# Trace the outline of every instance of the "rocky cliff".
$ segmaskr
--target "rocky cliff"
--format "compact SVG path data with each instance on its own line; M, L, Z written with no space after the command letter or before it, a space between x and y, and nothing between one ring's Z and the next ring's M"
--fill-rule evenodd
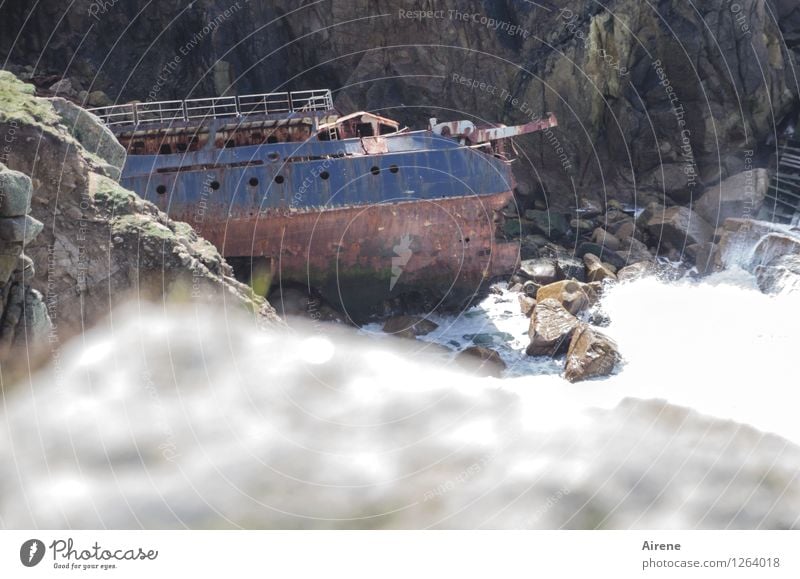
M543 207L566 209L612 198L645 206L647 201L689 203L708 186L744 169L746 150L756 150L756 164L769 164L769 143L797 114L798 84L793 71L800 49L800 10L793 0L743 0L739 2L664 0L655 4L631 0L550 2L457 0L442 1L348 0L249 2L245 0L199 0L188 5L177 0L110 2L79 0L68 4L47 1L4 4L0 48L10 63L31 66L23 72L46 88L65 77L72 79L55 87L97 104L105 101L100 89L116 100L145 100L331 86L340 109L373 109L418 125L431 116L446 118L468 117L511 123L551 110L561 119L557 132L520 139L524 159L519 168L520 190Z
M126 299L192 302L204 308L204 304L229 304L254 312L259 320L276 321L272 307L233 278L231 269L212 245L197 236L189 225L171 220L151 204L116 183L126 155L122 147L98 120L67 100L36 98L33 86L23 83L8 72L0 72L0 141L2 148L0 171L0 286L3 301L0 345L6 352L14 342L29 347L42 343L43 334L52 345L107 318L114 307Z

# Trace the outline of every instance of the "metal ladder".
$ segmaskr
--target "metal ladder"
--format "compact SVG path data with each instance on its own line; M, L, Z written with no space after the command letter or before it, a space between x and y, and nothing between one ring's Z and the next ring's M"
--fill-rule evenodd
M778 223L797 225L800 221L800 141L793 139L787 139L782 144L779 155L778 171L772 178L760 215L761 218Z

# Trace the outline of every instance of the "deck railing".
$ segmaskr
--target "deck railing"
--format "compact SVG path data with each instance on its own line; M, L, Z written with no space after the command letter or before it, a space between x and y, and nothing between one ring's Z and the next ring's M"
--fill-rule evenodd
M309 90L303 91L258 94L238 96L203 98L196 99L132 103L87 109L109 127L115 127L145 123L167 123L177 121L203 120L228 117L237 117L251 115L280 114L309 111L325 111L333 109L332 95L330 90Z

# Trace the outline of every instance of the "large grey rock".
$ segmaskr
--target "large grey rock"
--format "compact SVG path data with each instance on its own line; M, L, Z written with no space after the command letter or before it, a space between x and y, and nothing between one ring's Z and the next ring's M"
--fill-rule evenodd
M0 163L0 217L16 217L26 215L30 209L32 185L30 177L18 171L9 170L4 165Z
M525 279L533 281L540 285L546 285L565 278L565 276L556 260L548 258L536 258L538 259L526 260L521 262L518 274Z
M751 264L751 269L759 265L768 264L777 257L784 255L800 254L800 237L774 232L776 233L770 233L761 238L753 249Z
M756 215L764 200L769 184L769 175L767 169L758 169L745 171L731 177L708 189L694 206L694 210L710 224L715 225L723 223L726 218L742 218L747 216Z
M525 212L525 218L529 221L528 225L532 233L537 233L545 236L550 239L557 240L566 236L570 229L567 217L563 214L552 211L540 210L529 210Z
M52 98L51 102L55 110L74 138L80 142L89 152L98 156L114 169L110 177L118 179L126 159L126 152L124 148L116 139L112 132L95 116L70 101L60 98Z
M7 283L12 273L17 267L20 255L22 251L22 244L0 243L0 285Z
M26 244L36 238L42 230L44 226L41 222L29 216L23 216L19 217L14 217L0 218L0 240L10 242L14 242Z
M796 254L790 254L776 257L766 264L757 266L754 271L758 285L762 292L770 294L774 294L786 292L795 292L800 291L800 255Z
M533 312L529 329L529 336L532 340L525 352L530 356L556 356L566 351L573 332L580 322L571 314L555 299L546 299L537 303Z
M688 245L710 241L714 238L714 228L710 225L699 215L687 207L670 207L659 213L654 214L647 223L647 230L656 246L678 249L679 250Z

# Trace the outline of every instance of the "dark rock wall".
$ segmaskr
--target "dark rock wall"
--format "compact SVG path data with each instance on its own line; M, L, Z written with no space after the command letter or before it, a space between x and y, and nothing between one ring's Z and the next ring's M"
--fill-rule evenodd
M548 205L568 209L588 198L633 201L635 193L667 194L678 203L690 203L709 185L742 170L742 151L762 146L762 165L770 161L768 145L797 106L798 84L794 69L800 49L800 11L793 0L696 1L671 0L649 3L634 0L543 2L466 0L403 2L392 0L254 1L198 0L189 7L179 0L77 1L72 4L43 0L33 7L27 2L4 3L0 28L0 49L11 64L38 65L32 76L61 75L78 78L86 91L99 89L120 100L179 97L326 87L337 90L337 105L344 111L361 108L379 110L416 126L435 115L441 118L472 117L509 123L524 121L530 114L553 110L561 121L553 139L541 134L519 139L524 157L519 170L522 193L546 192ZM422 18L407 18L412 10L436 11Z

